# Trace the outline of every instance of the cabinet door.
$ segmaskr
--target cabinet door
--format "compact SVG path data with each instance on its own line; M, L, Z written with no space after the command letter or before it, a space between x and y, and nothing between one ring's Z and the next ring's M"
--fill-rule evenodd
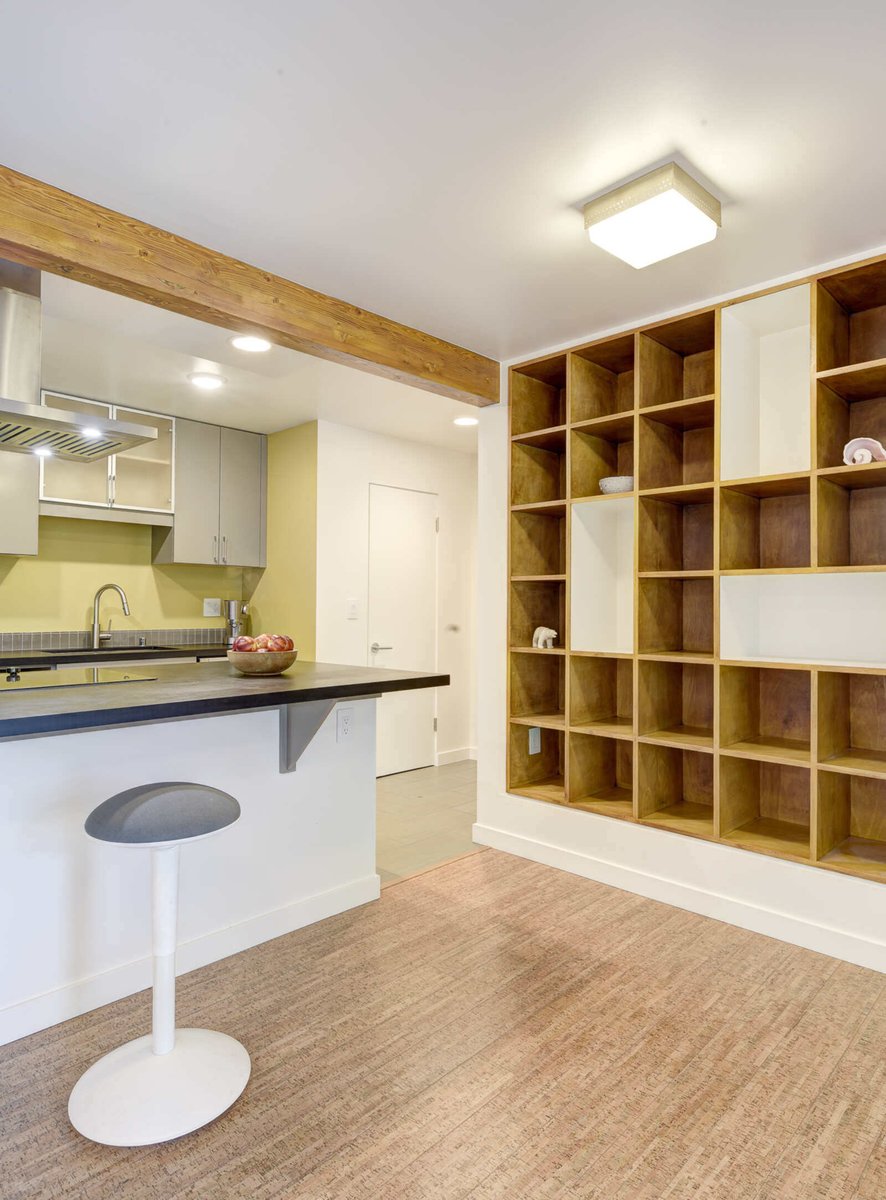
M264 437L260 435L242 431L223 428L221 432L221 467L220 510L221 562L229 565L246 566L264 566L264 526L265 504Z
M219 530L219 477L220 431L217 426L176 419L174 548L172 562L212 564L220 561Z
M0 538L0 554L17 555L36 555L38 551L38 489L39 461L34 455L3 451L0 455Z
M115 411L115 418L127 423L147 426L156 430L158 435L155 441L144 443L114 456L112 496L115 507L161 512L173 512L172 492L173 418L117 407Z
M95 462L82 462L68 461L50 457L43 460L42 467L41 499L94 506L108 507L110 503L110 466L107 457ZM45 391L42 395L42 402L49 407L106 420L111 418L111 409L109 405L71 396Z

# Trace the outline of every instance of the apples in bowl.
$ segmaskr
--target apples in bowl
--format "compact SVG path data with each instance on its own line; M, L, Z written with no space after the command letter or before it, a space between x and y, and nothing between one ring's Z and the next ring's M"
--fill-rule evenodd
M237 670L246 675L270 675L282 673L294 663L297 657L297 651L291 638L285 635L269 634L259 634L256 638L244 635L235 639L232 648L227 651L227 659Z

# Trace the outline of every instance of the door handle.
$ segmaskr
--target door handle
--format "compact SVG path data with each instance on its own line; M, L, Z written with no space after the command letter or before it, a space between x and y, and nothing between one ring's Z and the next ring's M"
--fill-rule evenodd
M227 540L226 535L222 535L222 563L227 565Z
M371 653L376 653L382 650L392 650L394 646L385 646L381 645L377 642L373 642L370 647Z
M218 536L214 534L213 539L213 544L212 557L214 563L218 563Z

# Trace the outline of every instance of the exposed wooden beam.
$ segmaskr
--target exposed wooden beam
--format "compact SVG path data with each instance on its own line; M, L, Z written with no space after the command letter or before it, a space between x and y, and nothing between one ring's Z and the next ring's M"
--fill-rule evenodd
M349 365L480 406L495 403L499 400L499 365L494 360L297 284L0 166L0 255L235 331L245 330L265 333L275 344Z

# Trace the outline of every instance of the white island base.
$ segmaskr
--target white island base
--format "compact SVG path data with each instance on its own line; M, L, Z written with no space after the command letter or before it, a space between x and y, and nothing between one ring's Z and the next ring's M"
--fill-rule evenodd
M4 902L0 908L4 969L0 978L0 1045L151 986L150 855L87 838L82 825L88 813L107 797L138 784L172 780L197 782L229 791L241 802L241 819L217 836L182 846L177 970L180 974L379 897L380 884L375 865L375 699L340 700L353 714L348 737L337 742L335 707L289 773L280 772L280 716L277 708L0 742L0 878ZM146 1004L145 1030L151 1017Z

